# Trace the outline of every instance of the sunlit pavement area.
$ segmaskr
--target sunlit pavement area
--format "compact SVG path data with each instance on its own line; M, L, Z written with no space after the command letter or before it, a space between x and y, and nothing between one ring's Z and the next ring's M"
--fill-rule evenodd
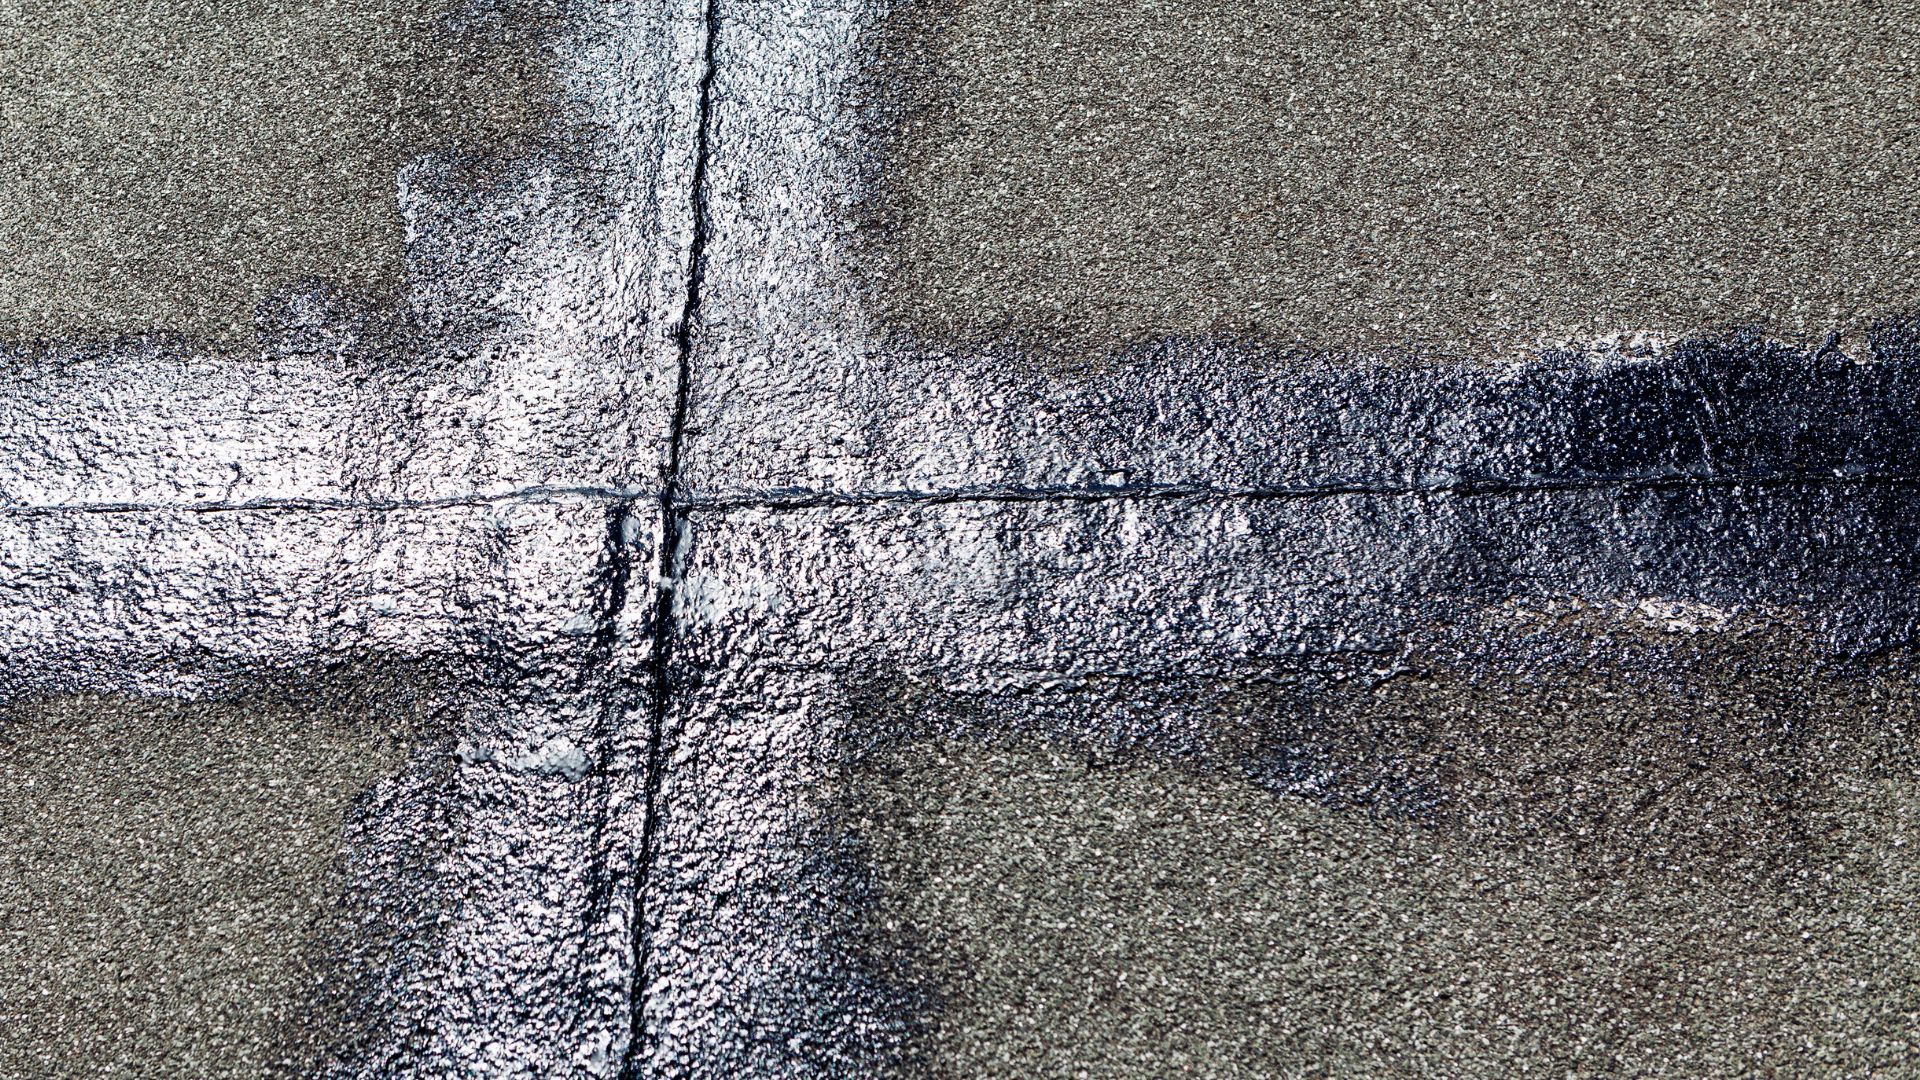
M1868 4L1254 3L747 0L69 4L0 7L0 446L0 949L0 1075L401 1077L1896 1075L1920 1055L1920 744L1915 744L1920 454L1920 54L1903 30L1919 12Z

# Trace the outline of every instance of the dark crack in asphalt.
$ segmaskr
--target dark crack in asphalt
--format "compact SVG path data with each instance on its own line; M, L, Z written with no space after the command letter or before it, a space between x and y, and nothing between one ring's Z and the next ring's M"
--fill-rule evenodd
M857 56L882 7L703 2L607 20L500 5L361 7L327 0L281 66L240 73L297 92L317 41L331 82L240 141L250 155L297 136L258 190L305 214L281 237L188 220L172 262L96 266L105 293L50 272L0 291L37 337L181 329L216 340L292 267L327 278L257 309L278 360L322 372L235 443L264 451L189 479L109 453L153 406L135 394L114 427L60 411L116 384L96 371L10 419L24 446L52 424L73 446L18 471L107 475L6 506L23 623L87 638L24 681L176 677L205 694L207 670L390 651L431 656L471 697L446 707L458 752L390 798L398 744L313 712L325 700L32 698L1 723L18 864L9 941L54 963L0 977L8 1004L52 993L99 1024L28 1023L0 1048L40 1073L161 1063L194 1074L306 1061L326 1075L1153 1075L1501 1073L1510 1064L1631 1073L1894 1069L1915 1053L1912 678L1885 658L1914 645L1917 323L1883 313L1910 301L1912 55L1877 8L1822 9L1401 3L1343 12L1280 6L903 2ZM581 20L608 154L566 167L541 151L469 177L460 155L519 154L546 78L520 48L545 18ZM88 37L41 5L22 9L29 47L119 73L157 33L265 16L246 0L99 16L141 32ZM4 106L36 159L64 153L65 117L123 118L91 89L47 114L32 95ZM451 141L456 153L414 162L423 230L402 250L373 199L404 156ZM218 154L166 171L108 148L86 175L226 191ZM218 454L243 393L159 424L149 446ZM336 290L391 291L402 253L419 301L392 334ZM84 183L25 213L27 230L97 224ZM274 420L346 382L348 407L281 446ZM156 79L172 117L227 123L195 96L209 72ZM573 288L639 305L551 326L551 295ZM1488 366L1518 344L1625 334L1610 346ZM20 350L58 390L87 340ZM426 105L391 115L344 98L337 76ZM847 276L834 230L864 226L872 263ZM182 526L197 530L149 574L137 550ZM867 61L883 96L847 102L844 65ZM295 596L258 591L249 571L307 545L276 569ZM861 337L872 298L912 339ZM124 921L95 937L61 933L118 901ZM367 923L328 898L366 873ZM1472 354L1466 364L1402 365L1404 349ZM162 484L219 498L112 502ZM1542 597L1584 614L1527 632ZM117 344L129 372L181 357ZM1748 633L1747 617L1796 622L1801 636ZM1090 349L1118 362L1112 380L1075 366ZM113 851L63 862L69 833ZM43 263L90 250L47 233ZM202 42L223 61L245 45L223 30ZM347 167L303 196L313 160Z
M681 464L693 390L692 364L699 330L710 224L707 211L710 142L715 122L714 93L721 14L719 0L704 0L701 19L703 38L694 135L694 160L687 197L691 205L692 235L687 257L685 296L674 331L677 359L674 403L658 501L659 541L651 640L652 699L648 710L635 907L641 913L633 928L629 1040L621 1067L622 1076L638 1075L645 1047L644 1014L650 970L645 911L649 899L648 878L656 852L655 820L660 778L665 765L662 734L670 711L677 673L673 667L675 592L687 515L683 503Z

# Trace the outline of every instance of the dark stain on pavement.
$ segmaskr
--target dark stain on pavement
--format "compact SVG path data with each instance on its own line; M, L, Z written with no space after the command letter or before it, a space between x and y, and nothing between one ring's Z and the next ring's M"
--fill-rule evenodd
M1060 694L856 692L872 722L851 739L830 828L870 862L862 925L869 970L905 980L924 1012L897 1017L892 1067L903 1075L1249 1076L1598 1074L1866 1074L1911 1060L1920 975L1920 881L1909 845L1919 840L1920 772L1912 675L1906 660L1821 656L1786 626L1671 609L1552 603L1489 610L1480 626L1438 632L1395 658L1305 658L1247 680L1201 680Z

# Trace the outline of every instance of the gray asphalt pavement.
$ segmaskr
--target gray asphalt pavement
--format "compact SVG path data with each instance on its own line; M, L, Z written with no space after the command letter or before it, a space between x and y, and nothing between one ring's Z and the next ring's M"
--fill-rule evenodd
M1545 342L1649 333L1669 340L1728 323L1757 322L1788 338L1812 338L1912 307L1920 241L1920 63L1906 39L1915 11L1904 5L1411 0L1391 3L1169 2L1162 0L978 0L901 5L878 53L916 113L903 130L889 131L879 207L888 309L922 334L977 342L1007 335L1042 350L1089 351L1163 335L1235 335L1307 347L1512 358Z
M326 918L345 890L340 843L353 800L399 768L408 746L407 717L357 714L315 686L302 693L199 703L88 696L47 699L17 705L0 718L0 931L8 958L0 968L0 1075L141 1077L145 1076L258 1077L313 1064L346 1019L324 1012L327 936L349 928Z
M1917 841L1911 684L1832 686L1815 677L1692 672L1683 702L1641 678L1631 646L1582 673L1520 689L1408 676L1361 695L1330 694L1349 715L1303 722L1278 701L1240 722L1279 728L1287 750L1315 747L1286 798L1252 778L1142 755L1103 760L1079 747L1018 738L982 745L940 740L908 744L863 764L847 801L873 851L883 897L869 913L874 936L936 985L942 1003L916 1050L939 1076L1205 1077L1619 1075L1674 1077L1899 1072L1912 1053L1911 1017L1920 1003L1920 941L1911 922L1920 881L1903 849Z
M398 169L419 153L460 148L496 153L532 132L553 97L536 59L521 43L453 33L454 6L437 0L330 0L297 6L258 0L179 0L141 5L93 0L11 0L0 15L0 269L0 340L164 332L250 349L256 303L297 282L310 280L391 303L404 289L405 232L396 195Z
M1742 3L687 0L616 6L540 0L171 0L156 4L0 0L0 832L0 1075L599 1078L1896 1075L1920 1054L1920 755L1913 728L1920 593L1920 60L1911 5Z

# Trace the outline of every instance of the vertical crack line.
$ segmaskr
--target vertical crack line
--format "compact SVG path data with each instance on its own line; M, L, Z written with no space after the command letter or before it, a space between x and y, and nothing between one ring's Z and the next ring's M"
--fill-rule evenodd
M665 759L664 739L672 698L671 675L674 593L686 516L681 507L681 465L689 408L696 327L700 317L710 224L707 196L720 0L704 0L701 21L702 39L694 154L689 193L692 226L687 259L687 287L674 336L677 358L675 397L658 499L659 531L649 669L652 682L643 783L640 848L634 870L630 965L629 1036L620 1075L637 1078L646 1046L646 1012L649 979L648 892L656 852L658 805Z
M624 682L619 653L620 623L631 596L634 561L631 557L630 523L638 504L632 498L606 503L606 533L602 565L598 571L600 594L580 685L571 688L601 695L593 733L595 753L591 866L588 880L591 893L587 924L598 928L608 918L619 899L619 873L612 868L623 865L612 846L615 809L620 800L621 720L618 706ZM596 977L592 952L582 951L575 972L576 986L592 986Z

